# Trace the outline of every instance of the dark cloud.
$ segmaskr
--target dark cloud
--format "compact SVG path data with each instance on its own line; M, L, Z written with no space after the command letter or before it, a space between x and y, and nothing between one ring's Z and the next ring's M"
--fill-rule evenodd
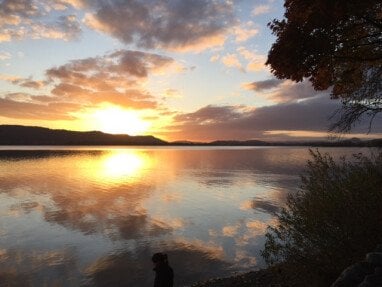
M311 98L323 93L328 95L328 91L316 91L308 80L298 83L293 82L288 80L270 79L269 80L259 81L247 84L245 84L245 88L260 93L260 95L278 103L285 102L289 102L304 99Z
M263 213L268 213L272 215L274 215L281 210L280 204L277 204L273 201L267 200L263 198L254 198L251 203L251 206L254 210L259 211Z
M177 50L183 50L194 49L199 50L223 43L225 39L225 34L227 29L233 22L233 4L228 1L211 1L205 0L185 1L181 0L163 1L137 0L127 1L119 0L105 1L99 0L97 1L88 1L88 5L94 9L94 14L88 13L85 18L85 22L89 26L119 39L123 42L129 44L136 41L138 46L146 48L154 48L159 47Z
M330 123L330 118L333 114L340 106L339 101L329 99L328 95L319 95L315 97L299 101L288 102L259 108L245 109L241 106L207 106L193 113L182 114L174 117L175 123L171 128L176 132L169 132L170 137L179 139L185 134L189 140L202 140L206 141L220 139L244 139L259 138L268 139L277 138L272 136L272 131L288 131L320 132L324 134L328 130ZM366 133L368 126L366 122L354 130L354 132ZM380 125L374 123L375 129L371 132L381 132ZM285 135L281 136L285 139Z
M30 78L22 79L23 78L19 78L9 81L13 84L18 85L22 87L36 89L40 89L47 85L49 83L46 81L37 81L33 80L30 76Z
M206 123L209 124L213 123L224 122L228 120L237 119L242 117L242 113L239 111L238 107L232 106L217 106L209 105L202 108L196 111L197 112L176 115L174 118L176 122L197 122L198 124L202 124Z
M247 84L247 88L254 91L259 92L266 90L272 89L278 87L282 82L283 84L284 80L274 79L267 79L269 80L257 81L253 82L249 84Z

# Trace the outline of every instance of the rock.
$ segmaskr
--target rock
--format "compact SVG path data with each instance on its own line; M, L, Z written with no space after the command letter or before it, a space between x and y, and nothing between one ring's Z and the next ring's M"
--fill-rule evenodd
M370 263L371 264L378 266L382 266L382 252L371 252L366 255L366 261Z
M375 252L382 252L382 244L381 244L377 245L377 246L375 250Z
M362 283L362 284L359 285L359 287L382 287L382 277L381 275L377 275L373 274L374 275L367 275Z
M359 285L364 279L366 275L371 274L374 272L374 267L370 264L367 262L359 262L345 269L338 278L331 286L332 287L355 287Z
M376 267L374 273L376 275L382 275L382 267Z

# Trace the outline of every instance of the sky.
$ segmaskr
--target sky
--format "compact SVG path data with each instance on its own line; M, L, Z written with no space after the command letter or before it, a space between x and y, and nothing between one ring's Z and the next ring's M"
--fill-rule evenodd
M185 140L196 141L226 140L230 139L247 140L252 139L271 140L327 139L331 115L341 106L338 101L330 99L330 91L315 91L307 80L299 83L276 79L265 64L268 51L275 39L267 25L273 18L282 19L284 11L282 0L162 0L0 0L0 124L14 124L40 126L57 129L66 129L82 131L99 130L110 133L126 133L132 135L150 134L169 141ZM348 136L367 137L380 137L382 132L381 125L373 125L373 130L367 135L368 123L362 123Z

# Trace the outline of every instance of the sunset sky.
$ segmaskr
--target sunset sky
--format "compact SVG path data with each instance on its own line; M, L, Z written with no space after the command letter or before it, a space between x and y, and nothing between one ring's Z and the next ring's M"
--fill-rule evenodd
M266 24L274 18L283 18L283 0L246 1L188 0L151 1L147 0L0 0L0 124L13 124L30 125L77 130L99 130L112 133L151 134L166 140L182 140L205 141L220 139L242 139L290 140L326 137L330 116L339 106L339 102L329 99L329 92L318 92L313 90L308 82L294 83L275 79L264 64L268 50L275 39ZM377 123L369 137L381 136L381 125ZM366 129L367 124L360 126L352 136L363 136Z

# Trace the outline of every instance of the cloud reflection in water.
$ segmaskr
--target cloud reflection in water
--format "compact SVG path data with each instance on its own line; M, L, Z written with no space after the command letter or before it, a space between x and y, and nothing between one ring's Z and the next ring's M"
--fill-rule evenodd
M153 252L167 251L174 266L177 282L187 284L200 279L222 275L227 276L231 271L261 266L262 262L258 255L266 225L272 223L273 216L285 199L285 193L298 185L298 174L308 154L306 148L275 149L215 149L127 149L36 151L0 151L0 205L1 209L0 226L0 242L4 255L0 259L0 277L9 282L24 277L36 282L42 278L40 274L58 274L46 277L50 285L65 286L60 279L69 276L75 283L92 284L96 286L118 286L122 281L131 287L135 281L140 286L151 286L152 272L150 258ZM41 254L62 254L68 254L62 257L67 258L57 265ZM39 260L37 273L33 271L31 259ZM14 268L17 257L19 266ZM53 270L51 265L60 266Z

